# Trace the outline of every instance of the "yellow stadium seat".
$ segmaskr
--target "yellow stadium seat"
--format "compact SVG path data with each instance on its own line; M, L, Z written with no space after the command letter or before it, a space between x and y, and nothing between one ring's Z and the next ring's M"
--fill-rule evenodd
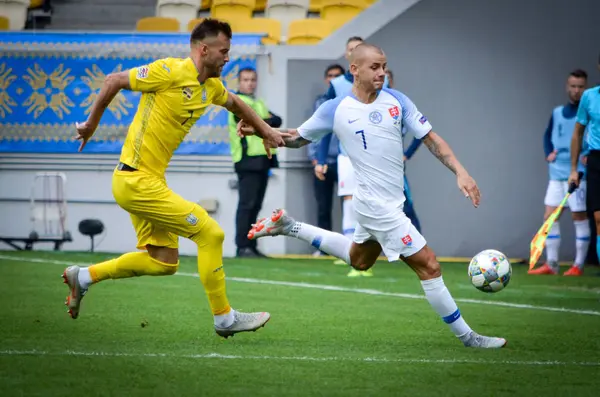
M364 0L321 0L322 7L320 14L321 18L330 21L334 24L335 29L339 28L347 22L355 17L370 5Z
M267 3L267 0L256 0L255 3L254 11L264 11L266 7Z
M250 19L241 19L231 23L232 29L234 33L265 33L268 35L262 38L262 44L279 44L281 37L281 22L275 19L265 18L252 18Z
M210 9L212 1L213 0L201 0L200 5L200 10L206 10Z
M334 30L334 26L328 21L321 19L312 18L308 19L297 20L292 22L289 27L287 39L287 44L292 45L308 45L317 43L327 36Z
M158 0L155 16L167 18L173 18L179 21L180 29L185 29L191 19L196 18L200 4L198 0Z
M322 0L310 0L309 7L309 12L316 13L320 13L322 5Z
M0 30L9 30L9 28L10 22L8 18L3 16L0 16Z
M248 19L251 18L255 5L255 0L213 0L211 10L211 17L219 19L240 19L244 18Z
M180 29L180 24L178 20L174 18L156 17L147 17L141 19L137 21L136 29L137 31L152 32L178 32Z
M187 31L190 32L199 24L206 18L197 18L189 21L187 25Z
M42 6L44 2L44 0L30 0L30 3L29 8L37 8Z

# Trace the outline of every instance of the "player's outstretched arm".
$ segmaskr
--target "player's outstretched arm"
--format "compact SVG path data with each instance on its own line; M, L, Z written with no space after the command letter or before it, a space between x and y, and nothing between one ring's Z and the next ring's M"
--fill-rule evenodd
M302 137L299 133L297 129L280 129L279 131L282 135L284 140L285 146L289 148L300 148L311 143L312 142Z
M108 106L121 89L130 89L129 75L129 71L109 74L105 79L100 91L93 104L87 120L82 123L76 123L77 132L78 134L77 139L82 141L78 151L82 151L87 142L92 136L99 124L102 116Z
M271 157L269 148L284 146L283 136L271 127L249 106L236 95L230 92L226 101L223 106L241 120L240 123L244 123L250 126L254 129L253 133L263 139L269 158Z
M436 133L434 131L430 131L422 140L423 142L434 156L438 158L441 162L457 176L457 181L459 188L466 197L470 199L475 207L479 206L480 198L480 192L474 180L458 160L447 142Z

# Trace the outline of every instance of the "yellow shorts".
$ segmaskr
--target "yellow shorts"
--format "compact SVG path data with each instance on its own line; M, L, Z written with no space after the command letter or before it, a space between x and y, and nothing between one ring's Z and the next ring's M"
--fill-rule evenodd
M151 245L172 248L178 248L178 236L189 238L200 232L207 223L214 224L206 211L196 203L184 199L172 191L167 185L165 180L138 170L134 172L115 170L112 181L112 190L117 203L131 215L132 222L137 235L137 249L146 249L146 245Z

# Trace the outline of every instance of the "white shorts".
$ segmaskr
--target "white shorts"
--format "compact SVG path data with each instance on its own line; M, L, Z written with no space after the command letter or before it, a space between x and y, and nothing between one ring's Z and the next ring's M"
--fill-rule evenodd
M562 181L550 180L548 185L544 203L546 206L557 207L568 192L568 181ZM567 202L567 206L570 208L571 212L586 212L586 181L582 180L578 188L572 193Z
M338 196L342 197L345 196L353 196L356 185L355 177L354 173L354 169L350 160L348 156L338 155L337 160L338 184Z
M370 240L376 240L382 247L383 251L389 262L397 261L401 257L408 257L414 255L426 245L426 240L412 224L409 218L403 212L399 211L394 215L386 217L385 220L365 217L357 213L357 223L353 238L354 243L360 244Z

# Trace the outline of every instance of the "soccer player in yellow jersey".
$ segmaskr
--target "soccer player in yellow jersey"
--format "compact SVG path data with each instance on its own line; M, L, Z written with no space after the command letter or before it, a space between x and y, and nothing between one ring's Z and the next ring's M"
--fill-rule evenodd
M112 190L117 204L129 213L138 238L137 248L142 251L128 253L114 259L87 267L69 266L62 275L70 290L66 303L73 319L78 318L81 300L91 285L107 279L127 278L145 275L154 276L173 275L178 269L178 236L188 238L198 244L198 271L213 313L215 330L218 335L227 337L239 332L253 331L265 325L271 315L265 312L244 313L233 310L228 302L222 260L223 229L198 204L186 200L168 188L164 174L171 157L193 125L210 104L222 106L253 125L268 142L265 147L278 147L284 144L283 138L266 124L253 110L234 94L227 91L219 78L224 64L228 61L232 33L229 24L213 19L206 19L191 32L191 54L187 59L167 58L131 70L108 75L86 121L77 125L78 139L82 140L80 152L96 130L105 109L118 92L123 89L142 92L140 103L127 135L118 165L113 173Z

